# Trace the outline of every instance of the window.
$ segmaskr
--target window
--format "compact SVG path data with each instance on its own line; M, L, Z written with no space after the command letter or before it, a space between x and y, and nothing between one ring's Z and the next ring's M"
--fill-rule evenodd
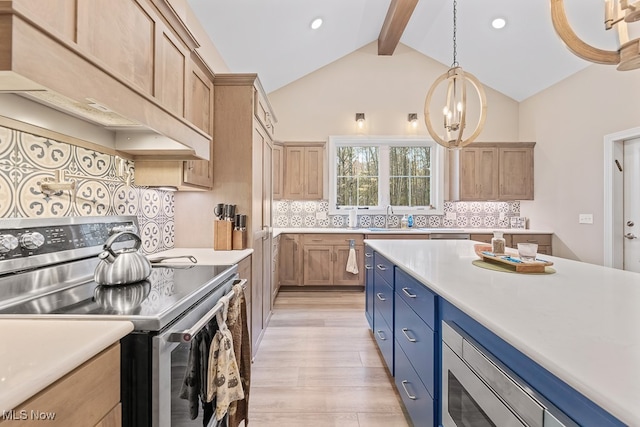
M330 210L333 215L352 208L367 209L372 213L386 211L387 204L393 206L395 212L411 212L428 211L433 214L442 213L443 203L443 149L432 141L413 139L378 137L329 137L329 158Z

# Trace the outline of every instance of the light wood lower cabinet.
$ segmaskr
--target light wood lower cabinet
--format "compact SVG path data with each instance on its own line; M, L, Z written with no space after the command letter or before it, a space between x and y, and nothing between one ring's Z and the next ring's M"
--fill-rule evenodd
M5 417L0 421L2 427L18 426L22 427L37 426L84 427L90 426L113 427L119 427L122 423L120 403L120 344L116 343L80 366L22 404L14 409L15 419L10 420ZM49 415L49 419L41 418Z
M279 261L279 276L280 286L297 286L302 284L302 251L300 245L300 239L301 235L295 234L285 234L280 236Z
M330 234L318 233L316 234L285 234L280 236L278 275L281 286L363 286L365 274L363 234ZM345 271L350 251L350 243L352 239L355 244L356 260L359 272L355 274Z
M543 254L552 255L552 234L534 234L506 233L502 236L505 238L505 243L507 247L513 248L517 249L517 243L538 243L538 253ZM483 234L471 234L469 239L486 243L490 243L493 236L493 234L481 233Z

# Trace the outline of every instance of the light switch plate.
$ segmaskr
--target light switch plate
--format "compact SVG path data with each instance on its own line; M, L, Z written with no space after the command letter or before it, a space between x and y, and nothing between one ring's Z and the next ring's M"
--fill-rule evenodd
M591 214L579 214L579 223L582 224L593 224L593 215Z
M319 220L323 220L327 219L327 213L326 211L322 211L320 212L316 212L316 219Z
M455 212L446 212L445 219L455 221L457 216Z

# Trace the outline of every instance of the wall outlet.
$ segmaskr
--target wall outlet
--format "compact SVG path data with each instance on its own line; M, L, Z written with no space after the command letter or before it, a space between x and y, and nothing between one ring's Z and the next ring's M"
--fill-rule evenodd
M504 212L500 212L499 215L499 220L504 220L505 216L505 213Z
M326 211L322 211L320 212L316 212L316 219L319 220L323 220L327 219L327 213Z
M445 219L455 221L457 217L456 213L454 212L446 212Z
M593 224L593 215L591 214L579 214L579 223L582 224Z

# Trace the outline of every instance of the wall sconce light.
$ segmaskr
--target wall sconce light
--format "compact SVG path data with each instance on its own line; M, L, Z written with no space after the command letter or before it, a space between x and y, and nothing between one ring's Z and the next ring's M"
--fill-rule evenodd
M415 129L418 125L418 120L417 113L409 113L408 115L408 119L407 119L410 124L411 127Z
M619 47L617 51L604 50L592 46L581 40L574 32L569 24L564 7L564 0L551 0L551 16L554 27L558 35L572 52L577 56L591 62L609 65L618 65L617 70L624 71L640 68L640 38L630 40L627 24L640 20L640 1L622 0L605 0L604 22L605 30L609 30L616 26L618 31Z
M363 113L356 113L355 117L357 128L360 130L364 129L365 123L365 114Z

